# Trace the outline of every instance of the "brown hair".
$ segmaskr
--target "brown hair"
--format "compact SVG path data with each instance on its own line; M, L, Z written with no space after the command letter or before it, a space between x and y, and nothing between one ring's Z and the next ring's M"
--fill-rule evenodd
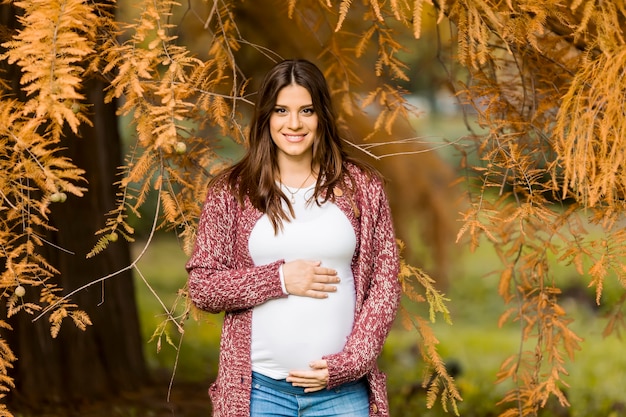
M344 175L349 175L343 166L344 162L349 161L363 167L367 172L372 172L371 168L355 161L346 154L339 132L330 94L324 75L317 66L306 60L297 59L283 61L274 66L266 75L259 90L254 114L251 123L247 151L241 160L223 173L231 188L241 204L248 198L253 206L268 216L276 232L282 227L282 221L289 221L290 217L283 208L282 201L286 202L292 218L294 214L291 204L275 181L279 177L276 146L271 138L269 127L270 117L275 107L278 94L283 88L294 84L306 88L311 95L314 112L318 115L318 137L314 140L312 167L319 166L319 170L313 198L319 202L333 198L333 188L341 185Z

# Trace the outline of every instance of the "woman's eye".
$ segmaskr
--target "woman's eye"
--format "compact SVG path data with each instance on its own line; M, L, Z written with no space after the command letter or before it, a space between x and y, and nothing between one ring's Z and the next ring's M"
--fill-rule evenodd
M283 108L280 108L278 107L274 109L274 112L279 114L283 114L287 111Z
M314 113L314 109L312 108L306 108L301 111L305 114L312 114Z

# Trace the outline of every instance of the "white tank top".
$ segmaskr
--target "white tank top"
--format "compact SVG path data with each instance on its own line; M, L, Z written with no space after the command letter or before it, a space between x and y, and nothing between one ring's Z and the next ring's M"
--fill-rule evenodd
M335 269L341 279L336 292L332 293L325 300L291 295L285 298L269 300L253 309L251 358L252 370L275 379L285 379L290 370L308 370L310 361L321 359L324 355L341 352L353 327L355 304L355 289L351 263L356 246L356 237L350 221L336 205L330 202L319 206L313 201L305 202L313 194L314 186L297 190L294 203L295 219L283 223L283 230L276 235L267 216L263 216L254 226L249 239L249 250L255 265L263 265L283 258L286 262L299 259L308 260L319 260L323 266Z

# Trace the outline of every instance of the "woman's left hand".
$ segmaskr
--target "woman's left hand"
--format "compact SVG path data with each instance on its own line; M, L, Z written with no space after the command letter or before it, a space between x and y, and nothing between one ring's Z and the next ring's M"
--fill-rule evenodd
M321 390L327 386L329 375L328 366L326 360L319 360L309 363L311 370L305 371L298 370L290 371L286 381L292 383L293 386L304 387L306 392L313 392Z

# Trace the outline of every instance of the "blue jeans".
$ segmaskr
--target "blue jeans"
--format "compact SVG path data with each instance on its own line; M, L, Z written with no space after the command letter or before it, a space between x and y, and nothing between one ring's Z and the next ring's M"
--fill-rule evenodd
M251 403L250 412L252 417L369 417L369 402L368 387L364 380L344 384L331 390L326 389L310 393L305 393L303 388L294 386L284 380L275 380L253 372L252 380Z

